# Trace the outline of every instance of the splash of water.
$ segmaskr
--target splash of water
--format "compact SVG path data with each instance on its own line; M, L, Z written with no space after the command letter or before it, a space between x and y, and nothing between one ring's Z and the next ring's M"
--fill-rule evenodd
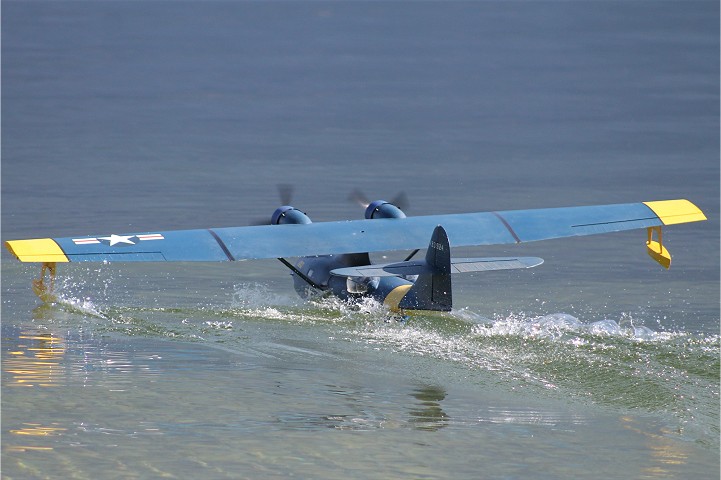
M561 340L567 339L578 334L588 334L595 337L621 337L636 341L652 341L668 339L669 335L665 333L660 333L642 325L635 325L629 316L625 316L619 321L608 319L603 319L586 324L570 314L562 313L556 313L542 316L527 316L523 314L512 314L507 317L481 323L474 327L474 334L487 337L516 335L534 338L543 338ZM579 340L575 336L573 340Z

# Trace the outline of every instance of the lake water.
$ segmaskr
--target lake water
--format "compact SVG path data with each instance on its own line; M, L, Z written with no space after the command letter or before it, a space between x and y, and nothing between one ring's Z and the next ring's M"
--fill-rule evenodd
M372 303L352 307L331 301L308 304L295 296L287 269L277 261L212 264L61 264L57 285L63 305L41 306L29 287L39 268L2 253L2 475L9 479L60 478L643 478L656 479L719 478L719 2L121 2L5 2L2 20L2 240L244 225L269 216L280 202L277 184L294 184L293 203L316 221L362 218L363 211L347 197L357 187L372 199L408 194L410 215L615 203L687 198L703 208L709 221L669 227L663 236L675 262L667 272L645 256L645 231L508 246L453 250L457 256L529 255L545 258L545 264L532 270L454 276L454 311L441 315L417 315L400 324Z

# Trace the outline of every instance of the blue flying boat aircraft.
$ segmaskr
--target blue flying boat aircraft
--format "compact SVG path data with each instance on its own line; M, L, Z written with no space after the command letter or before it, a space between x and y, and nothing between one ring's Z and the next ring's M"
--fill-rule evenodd
M671 256L663 244L662 226L707 220L702 211L687 199L638 203L407 217L395 203L379 200L367 204L364 220L313 223L305 213L289 205L281 206L273 213L270 225L69 237L5 241L7 249L21 261L42 263L40 277L33 281L33 290L44 302L54 302L53 286L57 262L190 262L239 261L251 259L277 258L291 270L296 291L302 296L327 292L347 301L369 296L385 304L393 311L419 310L450 311L452 307L452 274L536 267L544 261L534 257L475 258L453 258L450 247L509 244L637 229L647 229L646 243L648 254L665 268L670 268ZM403 261L373 265L368 253L395 250L413 251ZM412 259L422 249L426 249L422 258Z

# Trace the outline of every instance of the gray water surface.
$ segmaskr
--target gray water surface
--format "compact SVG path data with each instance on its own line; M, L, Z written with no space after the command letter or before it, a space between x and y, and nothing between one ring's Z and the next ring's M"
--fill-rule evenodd
M454 312L395 321L380 305L349 306L330 300L308 303L295 297L288 271L277 261L214 264L62 265L58 279L59 305L41 306L29 287L39 268L2 253L2 472L4 478L672 478L717 478L719 471L719 11L718 2L155 2L2 2L2 240L244 225L269 216L279 204L278 183L294 185L292 203L316 221L362 218L362 209L347 199L354 187L375 200L407 192L410 215L632 202L687 198L704 210L709 221L666 228L664 238L674 263L666 272L645 255L645 231L519 245L453 250L456 256L539 255L546 263L533 270L454 276Z

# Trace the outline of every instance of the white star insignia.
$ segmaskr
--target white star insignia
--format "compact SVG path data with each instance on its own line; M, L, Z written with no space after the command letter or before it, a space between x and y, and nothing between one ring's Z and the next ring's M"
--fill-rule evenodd
M110 237L99 237L100 240L104 240L109 241L109 245L112 246L119 244L135 245L135 241L129 240L134 237L134 235L124 236L112 234Z

